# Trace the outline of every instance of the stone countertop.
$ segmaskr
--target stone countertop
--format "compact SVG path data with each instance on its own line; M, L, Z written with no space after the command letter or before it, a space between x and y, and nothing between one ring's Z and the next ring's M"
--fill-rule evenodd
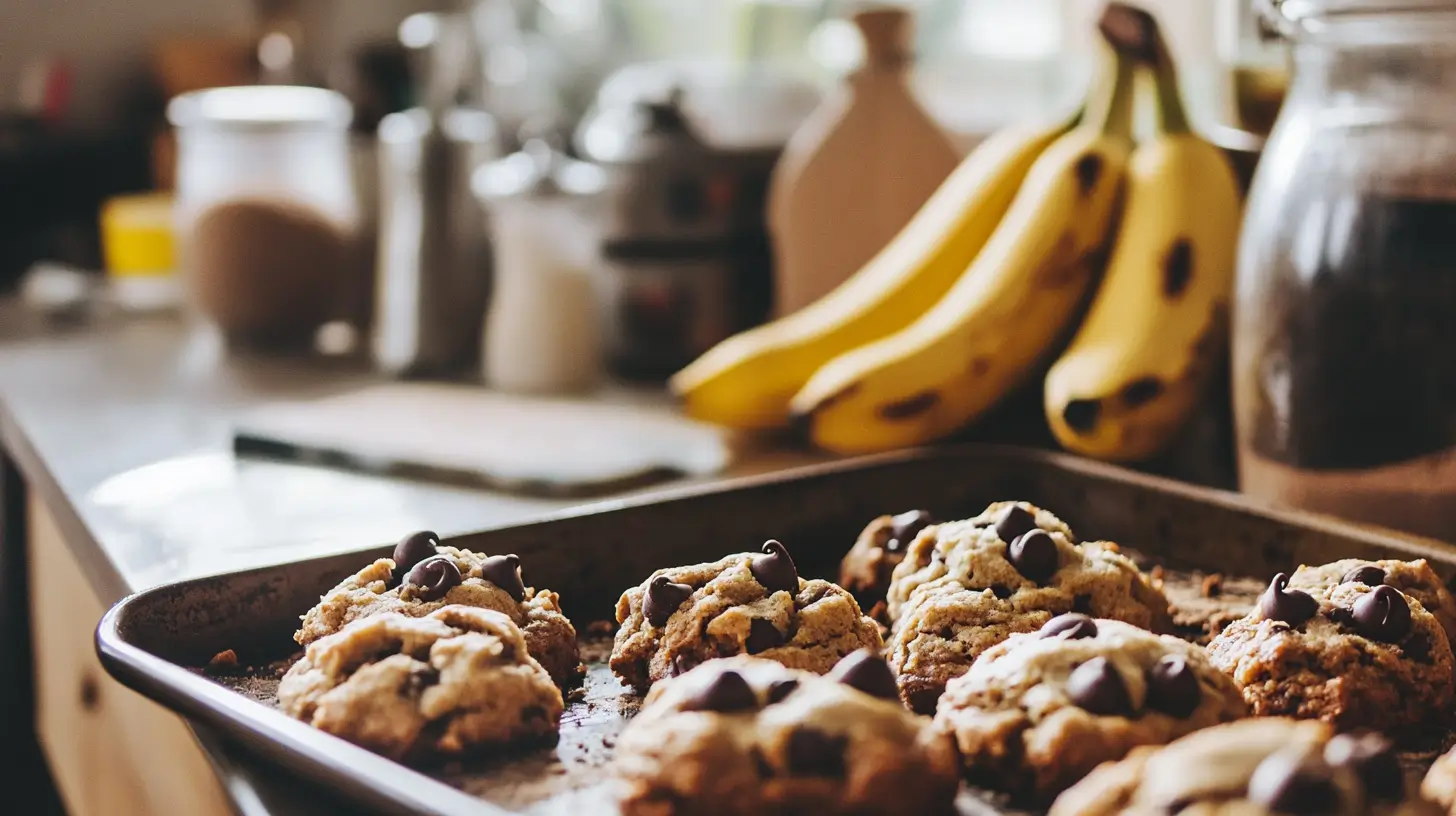
M174 319L107 320L69 327L44 326L9 302L0 301L0 446L16 464L26 485L44 501L100 599L110 604L135 591L170 582L382 545L413 529L432 528L444 536L499 527L584 504L581 500L549 499L413 482L293 464L234 458L229 423L238 413L269 402L326 396L379 381L358 363L339 360L288 361L226 357L208 335L189 330ZM311 812L300 785L239 757L204 733L203 739L241 813ZM801 452L759 451L742 456L723 477L749 475L823 460ZM680 480L632 491L641 493L686 483Z

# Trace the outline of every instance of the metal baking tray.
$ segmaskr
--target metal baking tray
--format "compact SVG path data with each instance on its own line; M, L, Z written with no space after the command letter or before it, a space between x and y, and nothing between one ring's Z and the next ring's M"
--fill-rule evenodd
M1058 513L1082 538L1114 540L1147 566L1158 565L1188 637L1197 638L1205 620L1240 613L1272 573L1341 558L1427 558L1447 582L1456 574L1456 548L1305 514L1258 508L1236 495L1177 483L1059 454L995 447L966 447L866 457L636 500L605 502L528 524L452 538L449 543L487 553L519 553L530 584L558 590L565 610L585 636L590 670L585 690L569 703L555 748L496 755L446 767L410 769L294 720L277 711L272 694L283 667L300 652L291 638L300 616L331 586L391 546L151 588L119 603L100 621L96 641L102 663L117 680L163 705L201 722L375 812L441 814L613 812L606 786L614 737L636 708L637 698L618 684L603 664L610 641L593 622L611 620L618 595L659 567L706 561L777 538L787 542L803 574L830 577L865 523L883 513L923 507L946 519L969 517L997 499L1025 499ZM215 654L232 648L244 669L221 677L201 670ZM960 799L962 813L995 812L994 800L967 790ZM1222 575L1222 592L1210 593L1211 574Z

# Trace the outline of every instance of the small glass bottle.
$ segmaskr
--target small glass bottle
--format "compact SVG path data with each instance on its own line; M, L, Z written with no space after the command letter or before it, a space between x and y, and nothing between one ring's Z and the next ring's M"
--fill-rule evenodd
M603 304L598 269L599 226L595 209L606 184L605 172L595 165L570 159L543 140L532 139L517 153L481 167L474 176L473 189L486 208L493 252L493 288L484 327L482 355L485 383L503 391L538 394L585 392L600 384L603 370Z

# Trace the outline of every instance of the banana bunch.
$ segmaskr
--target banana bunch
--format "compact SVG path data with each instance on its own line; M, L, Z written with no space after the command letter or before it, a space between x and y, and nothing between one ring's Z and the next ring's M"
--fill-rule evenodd
M1064 446L1104 458L1136 458L1158 448L1194 408L1224 324L1239 210L1237 186L1223 154L1187 131L1171 62L1150 16L1119 3L1110 3L1101 24L1111 48L1091 99L1072 121L1047 126L1009 128L982 142L883 251L840 287L799 312L726 340L672 378L670 385L690 416L743 430L798 426L821 448L840 453L867 453L936 441L974 421L1053 361L1044 393L1050 423ZM1156 71L1161 128L1153 140L1134 145L1132 123L1138 76Z

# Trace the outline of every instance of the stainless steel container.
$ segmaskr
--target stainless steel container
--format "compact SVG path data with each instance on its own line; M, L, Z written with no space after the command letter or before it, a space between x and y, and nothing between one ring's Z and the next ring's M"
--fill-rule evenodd
M479 342L490 282L490 247L484 219L470 191L470 178L474 169L499 154L495 121L485 112L456 108L436 118L422 108L389 115L379 128L379 241L375 287L373 354L379 368L401 377L457 377L476 371L479 361Z

